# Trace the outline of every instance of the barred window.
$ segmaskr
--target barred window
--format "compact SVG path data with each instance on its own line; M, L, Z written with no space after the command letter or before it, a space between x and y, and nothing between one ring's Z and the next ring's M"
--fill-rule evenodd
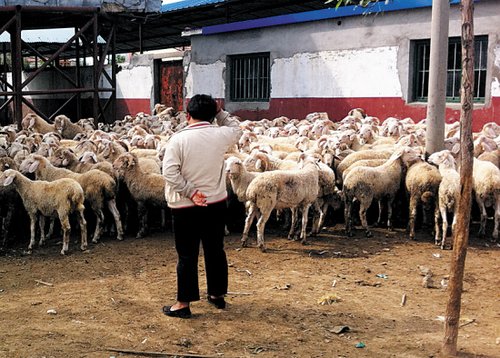
M414 62L414 99L417 101L427 101L428 97L429 73L430 45L430 40L420 40L414 42L415 55ZM446 93L447 101L452 102L456 102L460 101L461 76L461 41L459 37L449 38L448 45L447 78ZM487 54L488 40L487 36L477 36L474 41L475 45L474 77L474 101L483 102L485 98L486 82Z
M230 101L269 101L270 93L270 53L257 53L259 54L239 55L229 56L230 74L229 82L230 84Z

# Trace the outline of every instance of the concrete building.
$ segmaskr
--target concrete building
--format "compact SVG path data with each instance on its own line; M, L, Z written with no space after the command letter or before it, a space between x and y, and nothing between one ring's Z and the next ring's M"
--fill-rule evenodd
M362 107L370 114L383 119L390 116L420 120L426 117L428 55L430 47L431 1L396 0L367 9L352 7L318 10L308 12L206 27L191 32L191 52L186 55L185 99L197 93L208 93L224 103L227 109L247 119L273 118L282 115L301 119L310 112L326 111L333 120L342 119L351 108ZM474 25L476 39L474 129L478 130L484 123L492 121L500 122L500 1L484 0L475 4ZM446 120L451 122L459 119L460 57L461 16L458 1L451 1L449 36L448 87Z

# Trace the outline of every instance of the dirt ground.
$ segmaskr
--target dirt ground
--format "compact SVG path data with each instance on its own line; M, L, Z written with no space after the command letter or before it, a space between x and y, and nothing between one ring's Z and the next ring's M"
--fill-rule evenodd
M341 225L328 228L306 246L286 240L285 236L267 231L268 253L262 253L254 246L240 250L239 234L226 237L230 282L227 310L215 310L204 298L192 305L193 317L187 320L165 317L161 311L162 306L173 302L176 294L176 257L172 233L157 233L140 241L128 236L123 242L104 238L100 244L91 244L88 252L80 252L74 239L71 243L69 256L59 256L60 244L55 240L46 247L35 249L31 256L22 255L21 246L6 251L0 258L0 357L132 357L140 355L115 352L109 348L146 352L162 352L169 356L239 357L438 357L443 335L443 324L437 318L444 315L448 295L440 282L448 273L451 251L442 251L435 247L429 234L420 233L415 241L408 242L403 230L390 233L376 228L374 238L366 239L359 229L354 238L344 237ZM464 283L462 322L458 343L461 357L500 357L500 291L499 278L500 248L486 241L471 238ZM420 265L432 269L435 288L423 288ZM205 297L204 260L200 260L200 294ZM349 326L348 332L336 334L336 326ZM365 348L355 348L361 341ZM401 305L404 294L407 302Z

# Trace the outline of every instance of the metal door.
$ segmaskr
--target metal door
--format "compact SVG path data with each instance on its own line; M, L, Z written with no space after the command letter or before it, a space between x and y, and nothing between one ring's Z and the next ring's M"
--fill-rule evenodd
M169 107L173 107L177 111L183 110L183 70L182 61L172 61L170 62L161 62L160 67L160 99L161 103Z

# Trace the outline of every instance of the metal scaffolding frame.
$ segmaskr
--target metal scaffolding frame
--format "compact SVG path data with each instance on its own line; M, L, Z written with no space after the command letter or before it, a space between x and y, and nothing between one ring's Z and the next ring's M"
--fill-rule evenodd
M0 7L0 34L7 30L10 35L10 50L12 83L8 83L7 46L1 46L3 62L0 75L0 95L6 99L0 107L0 113L11 109L13 121L21 126L23 104L50 123L67 105L75 104L77 120L82 116L82 94L89 94L92 99L92 112L94 119L98 122L114 121L116 114L116 45L117 23L114 18L100 12L99 8L14 6L16 7ZM24 42L21 37L21 31L28 29L53 29L63 27L75 27L75 34L64 44L51 44L42 50L34 45ZM53 95L55 94L66 94L70 97L57 109L51 113L43 113L25 97L32 95ZM47 89L28 90L26 86L46 70L53 70L67 87L60 89ZM92 86L85 86L82 80L81 60L87 57L93 57L92 74ZM24 59L28 57L35 57L35 70L27 75L24 81L22 76ZM62 58L75 60L76 64L72 75L60 67L59 62ZM111 76L104 70L107 56L111 56ZM48 16L58 16L59 21L39 21ZM102 93L110 93L107 99L99 98ZM100 86L106 79L110 87ZM105 39L105 43L99 43L99 37ZM38 59L42 61L38 67Z

